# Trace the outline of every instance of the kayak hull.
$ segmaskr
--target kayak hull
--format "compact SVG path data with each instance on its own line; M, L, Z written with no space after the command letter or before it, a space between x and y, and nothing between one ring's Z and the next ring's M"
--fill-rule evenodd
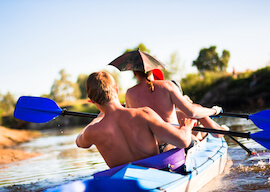
M77 181L67 184L46 190L46 192L53 192L66 191L75 192L110 191L154 191L187 192L192 192L197 191L210 181L216 176L223 172L227 159L227 150L228 146L224 138L216 138L209 134L204 140L193 147L187 153L185 166L182 166L182 172L178 173L160 170L155 168L143 167L138 165L128 164L110 176L97 177L87 180L81 181ZM183 172L183 167L186 170Z

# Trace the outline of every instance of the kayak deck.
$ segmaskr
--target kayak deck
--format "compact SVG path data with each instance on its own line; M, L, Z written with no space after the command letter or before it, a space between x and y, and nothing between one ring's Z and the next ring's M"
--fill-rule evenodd
M219 174L223 172L227 159L227 144L224 138L216 138L209 134L202 142L201 142L191 148L188 152L185 165L186 171L184 174L172 172L130 164L128 164L109 177L100 177L82 181L76 181L71 183L46 190L46 192L67 191L73 192L98 191L175 191L180 192L182 191L189 192L198 190Z

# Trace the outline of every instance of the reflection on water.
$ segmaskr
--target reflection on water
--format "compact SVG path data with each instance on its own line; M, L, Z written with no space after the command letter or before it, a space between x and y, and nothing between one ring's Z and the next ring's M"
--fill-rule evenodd
M90 178L93 173L108 168L104 161L94 146L90 150L77 148L75 144L75 139L81 128L69 129L48 130L43 132L44 136L27 143L20 145L19 148L31 152L41 153L42 155L31 159L11 164L9 167L0 169L0 192L5 191L38 191L74 180ZM240 138L236 138L252 151L256 151L256 155L248 156L246 152L230 139L226 137L229 146L228 155L227 171L213 180L200 191L204 192L225 191L269 191L270 183L270 167L269 162L270 152L254 141ZM230 127L233 131L247 132L248 131L252 133L256 132L260 130L254 126L252 122L244 119L232 118L223 118L215 119L221 124L225 124Z

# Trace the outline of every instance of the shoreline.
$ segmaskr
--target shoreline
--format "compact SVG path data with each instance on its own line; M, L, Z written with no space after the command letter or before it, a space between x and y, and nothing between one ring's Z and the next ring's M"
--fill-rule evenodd
M3 166L2 168L6 168L2 165L5 165L16 162L24 160L41 155L42 154L36 153L30 153L23 150L18 149L14 149L14 147L21 143L23 143L32 140L32 139L40 136L40 133L37 131L20 130L16 129L12 129L1 126L0 127L0 155L1 153L0 160L0 166Z

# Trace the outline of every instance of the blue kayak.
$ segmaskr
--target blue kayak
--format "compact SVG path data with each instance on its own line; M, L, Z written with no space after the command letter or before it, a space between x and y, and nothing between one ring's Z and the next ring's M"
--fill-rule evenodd
M61 192L65 191L72 192L84 192L115 191L119 192L142 191L173 191L182 192L180 191L190 192L197 191L210 181L216 176L223 172L227 159L227 150L228 146L224 138L219 138L213 137L210 133L206 138L187 151L187 155L186 156L183 149L174 149L149 158L137 161L97 173L93 175L93 178L86 180L80 180L45 190L47 192Z

